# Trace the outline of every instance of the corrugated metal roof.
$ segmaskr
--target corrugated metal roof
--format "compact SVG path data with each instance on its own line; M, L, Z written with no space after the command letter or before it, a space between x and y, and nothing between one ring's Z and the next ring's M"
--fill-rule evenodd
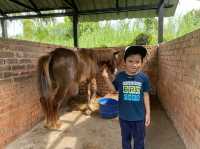
M44 15L45 11L54 10L64 10L55 14L59 16L63 16L67 15L72 16L75 12L79 17L79 21L90 21L107 20L122 19L126 18L149 17L158 16L157 10L163 1L164 0L0 0L0 18L11 19L11 16L15 15L18 16L28 15L29 16L33 15L38 17ZM164 8L165 12L165 16L173 16L177 6L178 0L168 0ZM20 14L26 12L36 12L35 13Z

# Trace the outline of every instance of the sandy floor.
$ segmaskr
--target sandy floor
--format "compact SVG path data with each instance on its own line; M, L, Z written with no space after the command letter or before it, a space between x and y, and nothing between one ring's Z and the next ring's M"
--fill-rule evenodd
M61 120L63 124L59 130L54 130L50 131L44 128L43 127L43 121L37 125L31 130L7 146L6 149L121 149L121 144L120 129L118 121L118 118L112 119L102 119L97 112L89 116L84 115L80 110L82 108L86 105L82 104L77 107L76 104L73 104L73 111L69 112L65 112L61 117ZM177 134L175 129L158 102L154 101L152 103L152 122L151 126L147 129L146 144L146 149L185 149L185 148L181 140Z

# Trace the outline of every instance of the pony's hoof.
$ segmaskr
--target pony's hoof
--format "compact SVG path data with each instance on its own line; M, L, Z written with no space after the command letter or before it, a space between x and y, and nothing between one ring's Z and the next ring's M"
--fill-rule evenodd
M61 121L57 122L55 126L56 126L57 130L58 129L61 127L62 123L60 122Z
M61 127L61 123L55 123L53 124L52 124L50 129L55 130L59 129Z
M51 129L51 125L46 123L45 125L44 123L44 127L48 129Z
M61 127L62 123L60 122L58 122L54 124L45 124L44 127L51 130L59 129Z

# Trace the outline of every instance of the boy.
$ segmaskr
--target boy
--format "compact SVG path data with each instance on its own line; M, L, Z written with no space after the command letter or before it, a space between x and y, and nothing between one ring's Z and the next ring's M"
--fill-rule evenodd
M148 76L142 72L141 67L142 69L143 60L147 53L147 50L142 46L130 46L125 49L124 57L125 67L125 71L119 72L115 77L114 82L110 82L108 74L106 70L103 71L102 75L107 83L109 88L113 91L117 90L119 93L119 120L121 129L122 143L122 149L131 149L131 143L132 137L134 140L134 149L144 149L145 125L147 128L150 124L150 106L149 95L148 93L150 89L150 85Z

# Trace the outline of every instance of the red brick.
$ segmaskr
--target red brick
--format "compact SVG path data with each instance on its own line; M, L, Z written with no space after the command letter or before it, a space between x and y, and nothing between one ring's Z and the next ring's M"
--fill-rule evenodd
M17 64L18 63L18 59L14 58L12 59L6 59L4 60L6 64Z
M4 78L8 78L12 76L18 76L18 73L16 72L4 72Z
M6 64L5 63L5 59L0 59L0 65Z
M3 51L4 52L0 52L0 58L13 58L14 57L14 53L13 52L9 52Z
M200 61L199 57L200 49L199 41L195 39L198 33L200 35L200 30L196 31L198 32L193 32L180 38L173 41L162 44L159 49L159 72L158 77L159 75L158 89L159 97L172 120L177 128L180 135L183 139L187 147L193 149L197 149L200 145L199 141L199 137L196 133L199 132L200 125L199 127L200 120L198 119L200 112L199 106L200 104L197 97L200 97L199 93L200 85L196 82L200 82L199 71Z
M11 70L11 66L9 65L0 65L0 71L7 71Z
M33 62L30 60L32 59L20 59L19 61L20 65L21 63L24 64L25 62L25 64Z
M25 69L25 65L21 65L17 64L18 65L11 65L12 70L15 71Z

